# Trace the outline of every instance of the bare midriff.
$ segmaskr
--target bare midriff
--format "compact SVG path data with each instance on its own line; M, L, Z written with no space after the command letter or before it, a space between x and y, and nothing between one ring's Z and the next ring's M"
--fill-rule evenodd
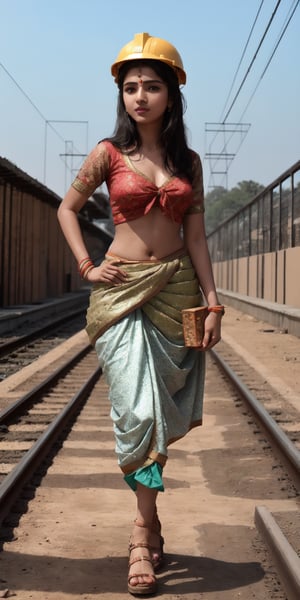
M109 253L128 260L136 260L140 261L147 260L158 260L174 253L184 247L183 239L180 234L181 230L180 224L173 222L170 218L166 217L158 207L153 207L149 213L143 217L120 224L115 227L115 236L113 241L108 250Z

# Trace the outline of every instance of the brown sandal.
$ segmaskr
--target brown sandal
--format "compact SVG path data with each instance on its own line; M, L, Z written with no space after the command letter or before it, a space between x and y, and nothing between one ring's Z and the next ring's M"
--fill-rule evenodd
M154 516L151 524L142 523L136 519L133 523L139 527L148 529L152 535L155 535L158 539L158 545L153 545L147 544L146 546L149 548L153 566L155 572L159 571L162 567L164 563L165 559L163 548L164 544L164 539L161 534L161 524L157 514L156 508L155 510Z
M151 529L153 534L155 534L158 538L158 546L152 546L151 548L152 562L155 573L156 572L161 569L165 561L165 558L163 549L164 543L164 539L161 533L161 524L157 514L156 509L154 515Z
M136 573L128 576L128 590L130 594L137 595L148 595L155 594L157 590L157 581L155 575L150 573ZM146 561L152 564L152 559L148 556L141 555L141 556L131 560L129 560L129 569L134 564L138 562ZM153 579L153 581L149 583L139 583L135 585L130 584L131 579L135 577L148 577ZM150 551L151 548L149 544L142 542L134 544L130 542L129 549L129 554L133 550L137 548L146 548Z

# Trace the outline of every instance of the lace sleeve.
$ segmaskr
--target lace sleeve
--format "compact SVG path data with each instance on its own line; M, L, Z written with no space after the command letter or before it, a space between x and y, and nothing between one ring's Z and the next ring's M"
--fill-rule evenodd
M192 184L193 194L193 202L185 214L202 213L205 211L204 204L203 177L202 166L200 157L197 153L193 152L193 180Z
M91 195L105 180L107 176L109 165L109 158L106 146L102 143L100 143L92 150L85 160L76 177L72 184L72 186L78 191Z

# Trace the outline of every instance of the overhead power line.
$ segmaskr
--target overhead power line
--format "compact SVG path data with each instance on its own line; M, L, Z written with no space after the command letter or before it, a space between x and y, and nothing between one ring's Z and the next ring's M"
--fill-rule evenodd
M44 121L44 122L48 122L46 118L30 97L11 74L1 62L0 65L5 72L13 82L19 90L29 102L35 110ZM56 129L51 125L49 125L51 128L55 133L64 143L64 139Z
M237 121L237 126L243 125L242 120L261 82L263 78L266 73L283 37L286 32L287 28L291 21L297 8L300 3L300 0L294 0L291 6L287 15L276 43L256 85L238 122ZM235 132L231 132L231 134L227 140L227 146L232 138ZM225 145L221 151L224 152L225 150Z
M223 162L222 171L218 169L217 174L226 174L226 186L228 179L228 169L243 141L250 127L250 124L244 124L238 123L234 124L230 123L226 123L222 120L222 116L226 108L228 102L240 68L251 38L264 2L264 0L262 0L258 9L253 23L236 70L219 120L219 127L217 127L217 123L205 123L205 133L215 133L209 145L209 149L204 158L209 159L211 173L215 173L216 164L221 160ZM228 131L235 131L230 135L230 140L236 131L237 133L237 125L239 130L243 132L237 149L230 157L226 151L227 149L227 142L226 138ZM217 137L221 132L225 140L223 148L221 152L213 152L212 147ZM230 129L235 126L235 130ZM245 127L240 128L241 124Z
M294 0L294 5L292 5L290 9L290 14L286 18L286 20L278 39L268 60L264 69L263 70L257 83L240 118L240 122L241 121L249 106L262 80L266 72L269 67L272 60L285 33L290 22L300 2L300 0Z
M281 0L278 0L274 10L270 18L266 28L261 39L248 68L241 83L231 104L222 122L225 123L237 99L246 80L256 59L256 58L265 38L273 20L281 2Z
M220 122L224 121L222 118L223 113L224 113L231 93L237 77L240 67L246 52L248 46L258 18L261 10L264 3L264 0L262 0L256 15L253 23L247 40L242 53L240 60L233 78L233 80L230 88L219 120Z
M266 73L291 20L300 2L300 0L294 0L288 11L281 29L279 36L268 60L255 87L239 120L236 124L226 123L225 121L241 89L242 84L244 83L268 30L278 8L280 3L278 1L256 51L241 85L223 121L219 123L219 129L215 135L209 147L209 152L204 156L210 160L210 182L214 174L225 175L227 181L228 169L236 154L237 150L231 155L230 160L226 159L228 152L229 145L234 135L239 132L241 127L245 125L242 120L254 96L261 81ZM211 147L217 136L217 135L223 133L224 140L223 147L217 153L212 152ZM220 170L216 170L216 165L220 160L226 163L226 169ZM206 131L209 131L210 123L206 123ZM230 126L235 124L235 128L230 131ZM243 134L238 149L245 137ZM255 23L262 5L261 4L255 20ZM211 164L213 156L215 158L214 165ZM235 75L235 80L238 69L241 63L241 59ZM250 37L249 35L246 45L247 48ZM212 186L209 181L209 187L214 187L214 183ZM242 55L243 59L245 52L245 48ZM250 34L251 36L253 29L253 25ZM226 135L229 131L231 135ZM234 85L232 83L231 90ZM229 99L227 97L226 104Z
M46 168L45 164L46 160L47 128L49 127L65 145L68 143L62 136L59 132L53 125L54 122L59 123L83 123L87 125L88 121L78 121L48 120L41 111L29 95L25 91L8 70L0 61L0 66L26 99L42 119L45 125L45 138L44 161L44 182L45 184L46 172ZM74 145L75 154L74 152L73 156L87 156L84 154L80 153L78 149ZM64 161L65 168L72 173L72 168L70 168L65 159ZM64 154L60 155L63 159L68 155ZM86 139L86 145L88 145L88 141Z

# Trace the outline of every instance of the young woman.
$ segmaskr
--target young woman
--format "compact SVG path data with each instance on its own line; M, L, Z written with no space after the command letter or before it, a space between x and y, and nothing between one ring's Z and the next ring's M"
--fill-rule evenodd
M187 146L183 117L183 102L180 87L186 80L181 58L174 46L164 40L144 34L137 34L120 52L111 70L119 89L117 120L114 135L101 141L90 153L60 206L58 216L61 227L78 263L82 277L93 284L87 318L87 332L95 348L109 384L118 461L128 484L136 492L137 508L130 544L128 591L136 595L153 594L157 588L155 573L163 564L163 540L156 505L158 491L163 491L162 471L167 459L167 445L183 436L194 426L201 425L204 378L204 352L220 340L220 328L223 309L218 302L206 240L204 221L202 170L200 157ZM104 261L97 267L91 262L80 231L77 215L90 196L103 181L107 183L115 228L115 235ZM199 349L186 348L183 339L181 310L203 304L203 296L209 308L203 343Z

